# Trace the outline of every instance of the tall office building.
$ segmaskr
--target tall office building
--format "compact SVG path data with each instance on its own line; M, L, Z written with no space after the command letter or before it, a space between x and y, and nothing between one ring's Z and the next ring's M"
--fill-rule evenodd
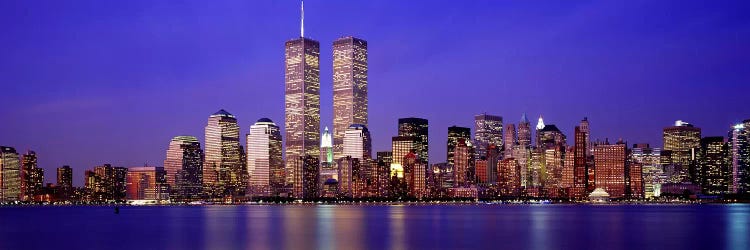
M371 138L370 133L366 126L361 124L351 124L347 129L345 133L343 144L343 157L351 157L357 159L362 163L372 158L372 153Z
M58 192L57 196L59 200L64 201L68 200L72 197L74 189L73 188L73 171L71 167L66 165L56 169L57 175L57 188L57 192Z
M73 171L71 167L66 165L57 169L57 186L63 188L72 188L73 186Z
M664 128L663 132L664 150L668 150L672 152L672 162L686 168L691 162L695 160L695 154L700 146L701 133L701 129L683 121L680 120L676 121L674 126Z
M169 200L169 186L167 183L166 172L163 167L149 167L145 166L143 167L132 167L128 169L126 177L126 199L131 200Z
M661 184L663 184L666 180L661 162L661 149L657 148L652 148L647 144L635 144L630 153L630 161L641 166L644 191L644 198L650 199L651 198L660 196Z
M596 169L595 176L595 182L596 188L602 188L613 198L623 198L626 194L626 145L623 143L612 144L606 143L594 146L594 164Z
M239 128L236 117L228 112L222 109L210 116L205 131L205 160L203 166L203 181L204 189L211 197L219 197L226 194L238 195L242 195L247 185L245 165L243 161L244 153L240 145L239 134Z
M590 187L589 174L589 166L587 163L587 149L588 145L586 142L587 133L582 130L581 126L576 126L574 130L575 136L574 140L573 173L573 184L571 194L573 198L581 199L587 197L588 191L593 189L595 187Z
M730 175L731 177L729 166L729 152L727 143L724 141L724 137L719 136L717 137L705 137L701 139L700 145L700 150L697 157L699 162L697 172L697 180L701 187L703 194L723 194L729 192Z
M545 124L543 120L543 118L540 114L540 116L538 119L538 121L536 127L536 131L535 143L537 146L541 146L540 143L540 138L541 134L540 131L544 129L546 125Z
M0 146L0 202L9 202L18 201L21 195L21 174L19 156L14 147Z
M457 142L453 148L453 161L452 165L454 170L454 187L467 187L474 183L473 165L471 161L471 152L472 146L470 140L463 138L457 138Z
M545 125L542 129L537 130L537 147L544 149L560 148L566 146L566 137L554 124Z
M729 134L729 145L731 165L730 173L730 183L729 192L744 194L750 193L750 119L733 126Z
M398 136L407 137L413 137L416 139L415 152L419 157L422 160L426 162L429 160L428 155L429 144L428 135L428 120L421 118L410 117L408 118L398 118Z
M273 190L283 187L285 181L282 154L282 140L279 127L271 120L267 118L260 118L255 124L250 127L250 133L246 135L247 149L247 168L249 180L249 185L254 194L265 195L270 195Z
M201 195L203 180L203 168L204 154L198 139L192 136L177 136L172 138L169 144L164 162L165 179L174 195L174 200L182 200L186 201L199 199Z
M351 124L360 124L366 127L368 123L368 64L367 41L350 36L337 39L333 43L333 122L334 126L333 133L334 159L342 158L345 133Z
M471 147L470 151L471 157L470 161L474 160L474 150L473 146L470 141L471 141L471 133L470 128L454 126L448 128L447 154L447 160L448 164L454 164L454 154L455 148L461 138L466 141L464 142Z
M503 142L503 129L502 118L501 116L489 115L485 113L484 114L476 115L474 125L475 130L474 139L476 149L476 153L479 159L487 157L490 145L495 145L494 150L500 151L504 145Z
M44 186L44 173L43 169L38 167L37 160L37 154L33 151L29 151L21 156L21 188L22 200L27 201L33 200L35 195L41 194L42 189Z
M320 151L320 161L325 167L331 166L334 161L333 146L333 141L332 136L328 128L329 127L325 127L324 131L321 136Z
M302 188L302 183L293 183L295 178L301 181L302 173L295 173L296 170L307 169L302 167L312 162L307 156L315 157L317 162L321 162L318 156L320 152L320 42L304 37L304 28L302 24L300 38L289 40L285 44L285 149L287 182ZM302 23L304 18L303 14Z
M523 148L530 148L531 146L531 132L530 123L525 113L524 112L519 123L518 128L518 144Z
M506 124L504 135L504 149L503 147L504 153L503 158L512 158L513 156L514 147L518 145L518 138L517 134L516 127L513 123L508 123L510 124Z
M415 151L417 143L417 138L413 137L405 136L397 136L392 138L392 164L396 164L403 165L403 158L409 153Z
M580 130L584 135L584 143L587 149L586 152L586 156L591 156L593 153L593 149L592 145L590 141L590 125L588 120L585 116L579 124Z

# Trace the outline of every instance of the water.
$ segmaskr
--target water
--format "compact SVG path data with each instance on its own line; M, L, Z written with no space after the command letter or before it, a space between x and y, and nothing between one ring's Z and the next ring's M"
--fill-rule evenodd
M737 205L464 205L416 206L365 206L343 205L304 206L300 205L266 206L121 207L119 215L111 207L0 207L0 249L463 249L470 248L493 249L750 249L750 204Z

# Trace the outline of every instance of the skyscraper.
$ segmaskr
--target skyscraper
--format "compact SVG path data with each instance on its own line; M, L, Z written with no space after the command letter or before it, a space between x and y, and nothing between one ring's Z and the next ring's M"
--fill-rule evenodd
M413 137L416 139L415 152L419 157L422 160L426 162L429 160L428 155L429 144L428 143L428 120L421 118L409 117L411 118L402 118L398 119L398 136L407 137Z
M270 195L273 190L283 187L284 183L284 169L282 155L282 140L279 127L271 120L267 118L260 118L255 124L250 127L250 133L246 136L247 146L247 166L249 181L249 185L254 194L265 195Z
M593 190L594 187L589 187L589 167L587 163L586 156L588 151L585 139L587 134L582 130L580 126L576 126L574 131L575 135L573 163L573 185L571 195L573 197L579 199L585 198L589 190Z
M217 197L226 194L241 195L244 191L246 187L246 175L245 164L242 160L244 153L240 145L239 138L239 128L236 117L228 112L222 109L210 116L205 131L205 160L203 166L203 180L204 190L210 196Z
M495 145L495 150L500 151L504 145L503 142L503 131L502 116L489 115L485 114L476 115L474 124L475 132L474 139L477 156L480 158L486 158L488 154L489 145Z
M470 140L463 138L457 138L457 142L453 148L453 152L452 156L454 173L454 187L467 187L474 183L473 164L471 164L471 150L472 146Z
M320 151L320 162L324 165L331 166L334 161L333 148L333 141L331 133L329 131L328 127L325 127L324 131L321 136Z
M521 118L518 128L518 144L523 148L530 148L531 144L531 132L530 123L525 113L524 113Z
M72 188L73 186L73 171L71 167L66 165L57 169L57 186L63 188Z
M546 125L545 124L543 120L543 118L540 114L540 116L538 119L538 121L536 127L536 138L535 142L537 146L541 146L540 143L540 138L541 134L540 131L544 129Z
M319 42L305 37L287 41L285 45L285 121L285 151L287 180L291 181L296 174L294 166L303 166L307 155L317 158L320 153L320 67L320 47Z
M454 154L455 148L458 143L459 139L464 139L467 145L471 145L471 133L470 128L454 126L448 128L447 154L447 162L452 165L454 162L453 157L454 159ZM473 157L473 146L472 144L470 151L472 151L470 154L472 155L470 161L474 159Z
M176 136L170 141L164 162L164 167L166 183L170 188L173 193L174 200L187 201L200 199L201 195L203 180L203 168L204 154L198 139L192 136Z
M366 127L368 123L368 80L367 41L350 36L337 39L333 43L333 114L334 118L333 122L334 126L333 132L334 159L342 157L345 133L351 124L360 124Z
M596 172L595 173L595 182L596 188L602 188L613 198L621 198L625 196L626 192L626 144L617 142L617 144L611 144L607 143L594 146L594 156Z
M504 135L505 139L504 144L504 158L512 158L513 156L514 147L518 145L518 136L516 130L516 126L512 123L508 123L510 124L506 124Z
M729 192L729 178L731 175L729 169L729 152L727 144L721 136L716 137L705 137L700 140L700 150L697 157L699 161L697 172L697 179L704 194L723 194Z
M579 124L580 130L584 135L584 143L587 149L586 152L586 156L591 156L593 153L593 148L590 141L590 125L588 120L585 116Z
M64 201L70 199L73 193L73 171L71 167L67 165L56 169L57 171L57 180L58 198Z
M566 137L554 124L545 125L542 129L537 131L538 144L537 146L544 149L559 148L566 146Z
M688 167L695 159L695 152L700 148L701 129L683 121L679 120L676 121L674 126L664 128L663 132L664 150L668 150L672 152L672 162L677 165L680 165L683 172L679 174L685 181L694 177L689 175Z
M729 146L731 157L731 174L729 191L732 193L738 193L743 194L750 193L750 119L738 124L734 125L730 131L729 140Z
M647 144L635 144L630 153L630 162L641 165L644 193L644 197L648 199L660 196L661 185L666 181L661 163L661 149L657 148L652 148ZM631 173L633 172L631 168Z
M21 176L19 157L17 151L12 147L0 146L0 202L10 202L19 200L21 193L21 181L20 174Z
M33 151L29 151L22 155L21 162L21 188L22 200L27 201L33 200L35 195L40 194L42 189L44 185L44 173L43 169L38 167L37 160L37 154Z
M392 165L397 165L402 166L404 157L410 152L414 152L418 143L418 139L416 137L406 136L397 136L392 138Z
M351 157L357 159L362 163L372 158L372 153L371 138L370 133L366 126L361 124L352 124L346 130L343 142L343 157Z

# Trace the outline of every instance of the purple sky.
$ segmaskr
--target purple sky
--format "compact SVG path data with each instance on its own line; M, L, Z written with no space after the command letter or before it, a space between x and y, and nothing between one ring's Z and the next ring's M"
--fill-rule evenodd
M572 129L583 116L589 116L593 138L625 138L629 143L644 142L661 147L661 129L680 118L704 129L703 135L725 135L731 123L750 118L750 3L746 1L576 1L572 3L530 1L462 1L443 4L439 1L355 1L307 0L305 35L321 42L321 127L332 125L332 41L341 36L355 35L369 42L369 78L370 126L376 151L390 150L390 137L396 134L397 118L415 116L430 119L430 162L444 161L448 125L473 126L473 115L484 112L503 116L505 122L517 123L522 112L527 112L533 124L541 113L548 124L555 124L572 139ZM48 182L54 182L56 166L72 165L77 186L82 184L83 171L104 162L120 166L161 165L170 139L179 134L195 135L202 140L207 117L222 107L238 117L244 138L254 120L267 116L283 127L283 42L299 35L299 2L271 0L247 1L133 1L0 1L0 49L0 118L0 145L14 146L18 151L36 150Z

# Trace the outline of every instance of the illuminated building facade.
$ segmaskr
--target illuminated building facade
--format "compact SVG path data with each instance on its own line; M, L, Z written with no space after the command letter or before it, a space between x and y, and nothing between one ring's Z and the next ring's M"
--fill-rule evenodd
M128 169L126 177L126 199L131 200L169 200L169 186L167 183L166 172L163 167L132 167Z
M343 157L350 157L358 159L362 162L371 159L372 152L371 139L370 133L366 126L361 124L351 124L347 129L344 136L343 145Z
M702 194L723 194L729 191L730 176L729 151L728 144L724 141L724 137L719 136L717 137L705 137L701 139L700 150L697 157L699 162L697 172L697 184L700 184Z
M504 145L503 142L503 121L501 116L491 115L485 114L476 115L474 121L475 134L474 135L474 142L478 158L486 158L491 145L495 145L494 150L500 151Z
M606 144L594 145L594 158L596 171L595 174L595 184L597 188L602 188L609 194L611 198L621 198L625 196L626 192L626 145L622 143L613 144L605 143Z
M367 41L350 36L337 39L333 43L333 144L334 160L343 156L345 135L348 128L353 124L360 124L366 127L368 123L368 56Z
M729 189L730 193L734 193L745 194L750 193L750 119L733 126L729 134L729 145L731 166L730 173L730 185Z
M429 158L428 157L429 142L428 137L428 120L421 118L409 117L411 118L402 118L398 119L398 136L413 137L416 139L415 152L419 157L419 158L427 162Z
M499 195L504 196L518 196L521 186L520 166L517 160L513 158L505 158L499 162L498 166L498 170L497 185Z
M192 136L176 136L171 140L167 150L164 162L164 167L166 183L170 188L170 192L173 192L173 200L182 201L196 200L201 198L203 179L203 167L204 155L199 140Z
M518 138L517 134L516 127L514 124L510 123L506 124L504 134L505 139L504 140L504 153L503 158L512 158L513 156L513 150L518 144Z
M652 148L647 144L635 144L630 152L630 161L634 164L640 164L642 172L644 198L649 199L660 196L661 185L666 181L661 163L661 149L657 148ZM631 173L633 172L631 168Z
M61 200L68 200L72 197L74 189L73 186L73 171L71 167L66 165L56 169L57 175L56 181L57 179L58 198Z
M73 186L73 171L71 167L66 165L59 168L57 168L57 186L63 188L72 188Z
M324 131L321 136L320 151L320 161L322 165L326 168L333 165L334 160L333 151L333 141L332 136L328 128L329 127L325 127Z
M85 176L86 178L85 187L91 195L89 198L90 201L100 202L121 201L126 198L126 181L128 169L123 167L113 167L109 164L103 164L105 165L98 166L91 170L86 171Z
M581 126L576 126L574 130L575 137L574 141L573 172L573 185L570 193L573 198L580 199L585 199L588 195L588 190L593 190L594 187L591 187L589 177L589 166L587 163L587 148L588 144L586 142L587 133L581 129Z
M44 173L43 169L38 167L37 160L37 154L33 151L29 151L21 156L21 188L22 200L27 201L34 200L35 195L42 195L42 189L44 186Z
M447 160L448 164L454 164L454 155L455 149L459 141L460 140L464 140L466 145L470 147L470 152L471 156L470 161L474 160L474 151L473 146L471 142L471 133L470 128L454 126L448 128L447 154Z
M21 197L21 169L18 154L14 147L0 146L0 202L9 202L18 201Z
M285 49L285 149L287 182L291 183L294 176L301 176L293 171L300 169L294 166L302 166L307 156L318 156L320 152L320 65L320 47L319 42L303 37L285 42Z
M558 148L562 147L566 145L566 138L564 134L553 124L548 124L550 125L546 125L541 129L537 131L537 147L544 149Z
M671 159L673 164L677 165L680 170L677 174L682 180L680 181L689 181L693 180L695 176L691 176L691 172L689 166L694 163L696 151L700 148L701 129L683 121L677 120L674 126L664 128L663 133L664 150L671 151Z
M472 168L474 164L471 164L472 156L471 150L472 146L470 141L464 138L457 138L457 142L453 150L453 163L448 164L453 166L454 174L454 187L467 187L474 184L474 173Z
M528 119L526 114L524 113L522 116L518 126L518 144L523 148L527 148L531 147L531 130L530 123Z
M236 117L228 112L222 109L210 116L205 131L205 157L203 167L203 180L204 190L210 197L218 197L229 194L234 195L243 195L247 185L247 176L244 159L244 153L240 145L239 134L239 128Z
M254 195L268 195L284 186L285 181L284 172L284 166L282 156L282 140L279 127L271 120L267 118L262 118L250 127L250 133L246 135L247 149L247 156L246 154L249 182L249 186Z

